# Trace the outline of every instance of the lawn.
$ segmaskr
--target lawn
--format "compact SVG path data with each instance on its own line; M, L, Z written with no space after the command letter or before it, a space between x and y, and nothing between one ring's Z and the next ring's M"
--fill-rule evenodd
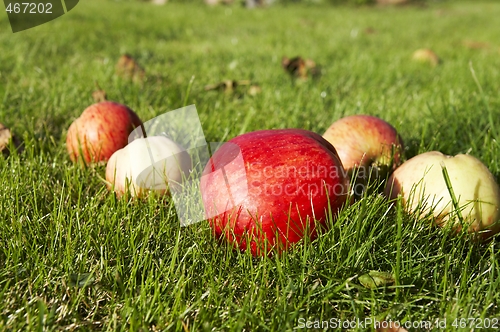
M247 10L239 6L209 8L189 2L156 6L141 2L86 0L62 17L36 28L12 34L6 15L0 15L0 122L10 127L24 141L25 151L0 160L0 330L71 330L286 331L311 325L338 330L333 323L370 319L441 323L446 320L447 330L471 331L469 325L500 326L500 236L483 245L466 236L454 237L413 215L406 214L380 195L370 194L343 210L320 237L280 256L253 258L250 254L237 252L215 240L206 221L182 228L169 198L149 197L143 200L116 199L103 184L104 167L82 168L70 162L65 145L67 128L91 103L96 81L112 100L129 105L144 121L191 103L197 107L207 141L225 141L240 134L260 129L303 128L322 134L332 122L348 114L369 114L378 116L395 125L406 143L406 159L432 149L448 154L469 153L483 161L498 179L500 175L500 2L432 2L428 7L336 7L325 5L278 5L262 10ZM282 56L312 58L321 68L321 77L303 82L293 81L281 67ZM227 79L250 80L262 88L261 94L207 92L203 87ZM115 63L124 52L130 54L146 69L145 81L126 80L115 75ZM372 270L392 273L396 284L371 290L361 286L358 277ZM432 48L443 61L436 67L411 61L412 52L420 48ZM352 326L352 330L374 330L371 326ZM468 318L467 327L452 326Z

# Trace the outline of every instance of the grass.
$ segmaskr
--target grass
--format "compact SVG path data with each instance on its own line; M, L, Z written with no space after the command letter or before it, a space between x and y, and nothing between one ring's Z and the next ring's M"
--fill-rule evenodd
M70 162L65 149L65 134L70 124L91 102L96 80L111 99L130 105L144 121L186 104L196 104L207 141L224 141L242 133L258 129L297 127L322 133L333 121L345 115L363 113L383 117L397 128L406 142L406 158L425 151L439 150L446 154L469 153L481 159L498 179L500 172L499 126L500 122L500 29L496 28L500 10L498 2L437 2L425 8L340 7L295 5L250 11L237 7L206 8L200 5L171 3L161 7L135 2L87 0L63 17L34 29L12 34L5 14L0 17L0 120L25 140L25 153L0 160L0 330L174 330L283 331L301 327L301 322L374 318L414 322L447 320L448 330L471 331L471 327L452 327L455 318L500 318L500 276L498 237L486 244L477 244L465 236L454 237L430 226L430 220L419 221L376 193L343 210L329 230L313 241L283 255L256 259L215 242L206 222L181 228L169 198L150 197L142 201L116 200L97 175L103 176L103 167L81 169ZM323 67L320 79L296 84L279 68L283 55L310 57ZM226 79L249 79L261 85L262 93L254 97L203 91L205 86ZM114 76L114 64L122 53L130 53L145 67L148 79L138 84ZM356 278L372 270L393 273L397 284L372 290L362 287ZM408 61L414 49L430 47L444 60L437 68ZM471 49L464 46L463 41L487 42L489 48ZM189 83L194 75L191 91L187 94ZM363 32L370 26L375 34Z

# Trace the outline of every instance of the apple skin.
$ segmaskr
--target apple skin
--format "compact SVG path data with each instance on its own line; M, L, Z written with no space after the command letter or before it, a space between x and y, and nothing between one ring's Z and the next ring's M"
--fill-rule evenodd
M401 138L394 127L387 122L375 116L363 115L351 115L343 118L333 123L322 136L335 147L344 167L347 171L351 171L355 168L361 166L370 166L381 165L390 166L394 170L400 163L403 146L403 142Z
M429 49L423 48L425 49L419 49L415 51L412 55L412 60L418 62L423 63L427 63L433 66L437 66L441 61L437 54L431 50Z
M87 164L107 161L113 153L127 145L129 134L137 127L141 126L142 122L139 118L131 109L124 105L115 102L106 101L94 104L85 109L81 116L72 123L68 130L66 142L66 146L71 159L74 162L82 160Z
M9 150L11 142L13 144L13 148L18 152L22 152L22 149L21 142L18 138L18 137L13 134L10 129L1 123L0 124L0 155L5 155L3 156L8 157L10 155L11 151Z
M108 185L108 189L114 191L118 198L128 194L132 197L143 197L152 192L161 195L165 194L169 192L169 186L182 183L183 179L188 176L192 165L190 155L179 144L164 136L150 136L146 138L138 138L123 148L115 152L108 161L105 174ZM156 161L153 165L150 157Z
M201 192L206 215L213 232L219 239L223 238L237 248L243 251L249 248L254 256L270 255L274 251L280 253L307 236L313 239L317 236L315 220L325 227L329 208L334 217L346 201L348 190L348 179L334 147L319 135L310 131L298 129L277 129L275 130L262 130L244 134L234 138L221 146L214 154L205 167L200 183ZM237 154L241 157L241 162L235 162Z
M356 172L357 178L354 185L361 184L363 189L366 184L370 175L385 179L395 168L401 164L401 159L404 148L403 141L394 127L387 122L375 116L363 115L352 115L340 119L332 124L322 136L334 146L340 158L345 169L351 177ZM361 193L354 187L355 196L359 197ZM376 174L371 174L374 170Z
M427 215L434 206L433 213L437 225L444 226L449 225L458 232L463 228L454 213L453 203L442 172L442 164L446 167L454 193L464 221L468 226L468 233L478 233L479 238L485 240L489 238L500 231L500 214L499 210L500 204L500 189L494 177L488 169L481 161L470 155L459 154L454 157L443 154L437 151L431 151L416 156L403 163L389 178L385 191L386 195L393 199L401 194L404 208L410 212L421 211L421 217Z

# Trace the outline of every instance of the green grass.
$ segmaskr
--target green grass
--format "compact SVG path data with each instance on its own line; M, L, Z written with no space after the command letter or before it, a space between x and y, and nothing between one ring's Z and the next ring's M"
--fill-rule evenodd
M486 244L478 244L464 236L454 238L430 225L430 220L418 221L374 193L343 210L330 229L317 239L283 255L256 259L215 242L206 221L181 229L170 200L151 197L142 201L116 200L98 176L103 176L103 167L81 169L71 163L65 149L65 134L70 124L92 101L95 80L107 91L109 98L130 105L144 121L182 106L184 102L197 105L207 141L224 141L242 133L259 129L298 127L322 133L333 121L345 115L364 113L380 116L394 125L406 141L406 158L425 151L439 150L446 154L469 153L481 159L498 178L500 174L500 28L500 3L448 2L425 7L385 8L297 5L249 11L239 7L206 8L200 5L175 3L159 7L138 2L82 1L71 13L42 26L12 35L6 15L0 15L0 120L25 140L25 153L0 160L0 330L184 330L285 331L300 326L301 319L316 320L371 318L417 322L447 318L449 330L471 331L450 326L455 318L500 318L500 259L498 237ZM321 78L296 85L279 66L283 55L313 58L323 68ZM205 86L226 79L250 79L260 85L263 93L254 97L203 91ZM145 67L148 79L140 84L115 77L114 64L122 53L130 53ZM394 273L397 285L370 290L360 286L357 277L372 270ZM444 60L437 68L409 61L413 50L430 47ZM469 49L462 44L465 40L489 43L489 49ZM186 95L191 77L195 76L190 95ZM370 26L376 34L363 33Z

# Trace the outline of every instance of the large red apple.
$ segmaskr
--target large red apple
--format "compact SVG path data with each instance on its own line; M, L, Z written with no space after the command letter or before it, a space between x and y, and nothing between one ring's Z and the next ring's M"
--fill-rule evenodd
M127 106L114 102L106 101L94 104L85 109L81 116L72 123L67 134L66 145L72 161L82 160L86 163L106 161L110 158L113 153L127 145L129 134L142 123L138 116Z
M449 225L458 231L464 226L470 233L478 232L480 238L486 239L500 231L500 189L494 177L483 163L473 156L461 154L454 157L445 155L437 151L431 151L416 156L403 163L390 177L386 187L386 193L389 197L394 198L401 194L403 205L408 212L418 212L423 216L432 213L437 224L441 226ZM451 191L447 184L443 171L443 166L446 170L451 184ZM456 200L454 204L451 193L453 192ZM466 224L463 226L460 219Z
M341 160L344 167L351 177L354 172L357 176L356 183L366 185L368 177L384 178L396 168L401 162L401 158L403 150L403 141L393 126L384 120L374 116L364 115L353 115L341 119L333 123L322 136L334 146ZM359 196L362 190L354 187L355 195Z
M288 249L291 244L298 242L306 236L313 238L317 235L316 222L325 226L326 218L330 213L334 218L346 200L348 189L348 180L334 147L317 134L302 129L285 129L281 130L264 130L248 133L237 137L224 144L214 154L206 166L201 179L200 187L207 218L216 236L223 237L232 244L242 250L250 249L254 256L268 254L274 250L278 252Z

